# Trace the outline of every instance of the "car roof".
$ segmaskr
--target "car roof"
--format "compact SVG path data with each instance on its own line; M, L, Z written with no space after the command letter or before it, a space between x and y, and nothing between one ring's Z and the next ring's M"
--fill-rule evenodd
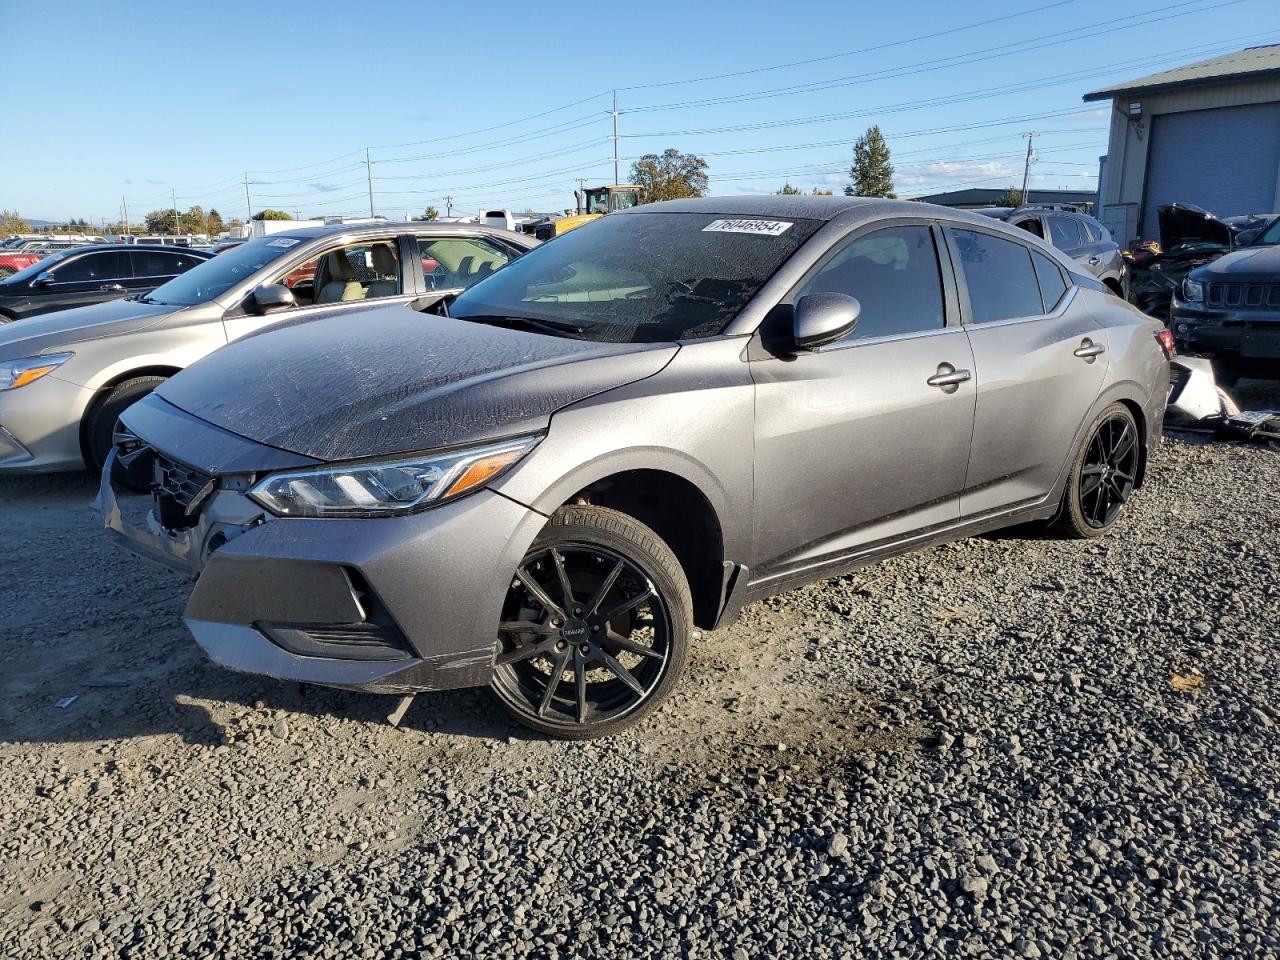
M765 217L791 217L824 221L842 220L850 224L890 217L929 217L991 227L991 218L971 211L916 201L860 197L822 196L765 195L751 196L691 198L643 205L614 213L609 216L668 212L714 214L742 218L754 216Z
M305 227L292 230L281 230L268 235L272 237L287 237L302 240L309 240L333 235L356 236L385 233L389 230L400 232L407 229L418 230L427 229L431 231L468 233L481 232L508 235L519 235L512 231L496 228L478 223L465 223L430 221L379 221L375 223L352 223Z
M200 248L175 245L103 243L99 244L78 244L67 248L68 251L82 252L99 251L161 251L175 253L194 253L201 256L208 256L210 251Z

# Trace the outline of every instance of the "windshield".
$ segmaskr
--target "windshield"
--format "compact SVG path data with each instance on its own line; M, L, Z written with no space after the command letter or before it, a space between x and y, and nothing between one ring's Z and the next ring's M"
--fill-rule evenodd
M1280 244L1280 218L1278 218L1265 230L1260 233L1252 242L1251 245L1256 246L1275 245Z
M254 239L203 262L153 290L145 299L149 301L173 305L188 306L207 302L248 278L268 264L280 258L301 243L301 239L277 236Z
M711 214L679 213L609 215L547 242L461 294L448 309L451 317L481 321L526 319L547 321L584 338L612 342L655 342L713 336L720 333L772 275L820 225L820 221L792 218L727 218Z
M8 282L18 283L33 279L40 273L50 269L56 263L65 259L76 251L72 249L65 249L46 256L21 270L14 273L8 278Z

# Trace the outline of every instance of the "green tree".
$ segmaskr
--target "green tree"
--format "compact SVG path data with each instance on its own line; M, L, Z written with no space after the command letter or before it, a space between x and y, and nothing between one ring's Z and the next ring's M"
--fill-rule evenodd
M0 237L18 233L31 233L31 227L20 215L16 210L2 209L0 213Z
M252 219L261 221L266 220L274 220L278 221L295 219L290 214L285 211L270 208L258 212L253 215Z
M226 229L221 215L215 208L211 208L206 217L206 230L211 236L222 232Z
M690 197L700 197L706 194L708 187L707 162L702 158L692 154L684 154L674 148L668 148L660 155L649 153L634 162L631 171L631 181L640 187L640 200L641 204Z
M425 210L423 219L427 221L439 220L439 211L433 206L428 206Z
M800 195L803 191L791 185L788 181L777 193L777 195Z
M175 212L172 207L147 213L144 218L147 233L175 233Z
M817 187L812 188L812 196L833 196L833 191L829 190L822 191Z
M194 205L185 213L181 214L180 221L180 233L205 233L207 218L202 206Z
M1022 205L1022 193L1020 189L1011 185L996 202L995 206L1008 207L1018 207Z
M845 189L845 195L884 198L895 198L893 179L894 169L890 161L890 152L877 124L873 125L854 143L854 159L850 172L851 183Z

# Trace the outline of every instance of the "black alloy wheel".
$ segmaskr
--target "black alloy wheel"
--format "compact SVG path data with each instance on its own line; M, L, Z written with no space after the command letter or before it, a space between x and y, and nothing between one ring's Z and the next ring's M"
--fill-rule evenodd
M1141 439L1136 421L1129 409L1121 404L1113 404L1103 411L1094 424L1075 460L1058 523L1076 537L1097 537L1111 527L1135 489L1140 461Z
M514 573L504 602L492 688L501 703L523 724L552 736L581 739L617 732L648 714L674 682L683 664L691 614L687 588L679 563L654 533L628 516L600 508L574 507L559 511Z

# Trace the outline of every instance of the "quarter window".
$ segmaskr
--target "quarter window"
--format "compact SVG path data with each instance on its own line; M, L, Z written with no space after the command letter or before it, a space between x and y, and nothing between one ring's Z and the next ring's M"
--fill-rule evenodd
M1044 312L1049 314L1058 304L1068 288L1059 268L1049 258L1038 252L1032 252L1032 258L1041 293Z
M828 292L846 293L858 299L861 305L860 319L848 339L858 339L920 332L943 328L944 324L943 296L937 254L930 227L913 225L883 229L854 239L838 252L796 291L795 300L809 293Z
M92 282L96 281L117 280L130 277L126 253L114 251L103 251L78 257L56 267L54 271L54 281L59 283Z
M480 237L418 236L417 241L427 287L433 289L468 288L506 264L511 258L510 252L502 246Z
M1039 285L1028 248L1019 243L975 231L955 230L954 237L959 251L969 297L973 323L984 323L1022 317L1039 316L1043 310Z

